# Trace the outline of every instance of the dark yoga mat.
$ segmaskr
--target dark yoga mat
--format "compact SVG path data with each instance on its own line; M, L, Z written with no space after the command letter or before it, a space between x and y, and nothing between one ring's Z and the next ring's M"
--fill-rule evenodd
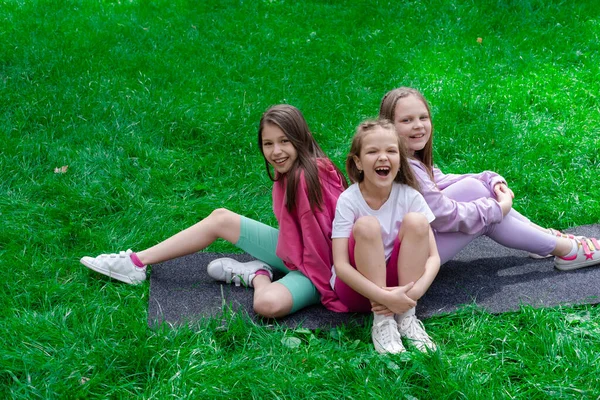
M537 307L546 307L564 304L600 303L600 265L567 272L559 271L553 267L553 258L538 260L529 258L525 252L506 248L485 237L480 237L468 246L451 261L443 265L428 292L418 303L417 314L422 319L435 315L454 312L464 304L476 304L492 314L517 310L522 303ZM284 318L273 320L264 320L252 311L252 289L225 284L213 280L206 274L206 265L215 258L226 256L249 262L253 258L244 254L197 253L153 266L150 278L149 325L154 326L161 323L178 324L197 321L203 317L220 315L226 306L247 314L259 324L279 324L294 328L300 326L310 329L323 328L345 324L363 324L371 315L339 313L329 311L320 305L312 306ZM569 229L570 233L592 237L600 237L600 225L588 225Z

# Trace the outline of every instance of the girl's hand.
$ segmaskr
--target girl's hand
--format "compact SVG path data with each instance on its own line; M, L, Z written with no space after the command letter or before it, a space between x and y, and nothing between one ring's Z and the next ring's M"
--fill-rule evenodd
M503 216L506 216L510 211L512 208L512 198L509 193L498 192L497 195L497 200L500 205L502 210Z
M494 187L494 191L496 195L496 199L500 205L502 209L503 216L506 216L511 209L513 204L512 200L514 197L514 193L504 184L500 183Z
M514 192L504 183L497 183L494 187L494 189L493 189L496 195L497 196L499 192L509 194L511 197L511 199L514 199Z
M384 304L380 304L372 301L372 311L378 314L390 315L393 314L401 314L416 306L416 301L409 297L406 293L414 286L414 281L406 285L395 287L384 287L383 289L387 292Z
M385 306L376 302L371 301L371 305L372 307L371 311L378 315L392 316L394 313Z

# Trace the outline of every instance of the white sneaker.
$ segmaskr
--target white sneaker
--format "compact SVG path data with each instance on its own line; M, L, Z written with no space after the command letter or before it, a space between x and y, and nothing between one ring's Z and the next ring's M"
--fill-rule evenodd
M578 250L576 255L569 257L555 257L554 262L556 268L560 270L567 271L600 264L600 244L596 238L587 238L585 237L577 241L578 245Z
M398 329L401 336L407 338L416 348L422 352L435 351L437 347L436 346L426 332L421 321L414 314L412 315L405 316L401 319L396 321L398 324Z
M228 283L234 282L236 286L245 285L243 286L253 287L252 282L258 270L266 270L269 274L270 280L273 277L271 267L264 262L256 260L244 263L243 263L231 258L222 258L211 261L206 268L209 275L216 280Z
M388 318L376 324L373 324L372 331L372 339L376 351L381 354L398 354L406 351L402 343L396 322L393 318Z
M110 277L129 284L139 284L146 280L146 267L141 268L134 265L130 257L132 250L128 249L117 254L103 254L94 258L86 256L81 258L80 262L87 267L95 271Z

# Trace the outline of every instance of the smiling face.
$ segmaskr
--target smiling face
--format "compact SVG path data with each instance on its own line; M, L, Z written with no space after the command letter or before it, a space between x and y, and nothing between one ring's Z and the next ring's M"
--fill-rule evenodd
M391 128L389 129L378 127L368 133L362 138L361 148L358 156L354 156L354 161L358 169L364 173L364 178L363 183L367 186L374 188L386 188L391 186L400 168L400 158L399 141L397 135Z
M423 101L414 95L409 96L399 99L396 104L394 114L394 124L399 135L405 138L408 151L411 156L414 155L415 151L419 151L423 149L431 137L432 127L429 111Z
M261 144L263 154L268 163L272 165L277 173L284 174L288 172L294 164L297 158L297 151L291 142L282 130L276 125L267 122L262 130L262 140Z

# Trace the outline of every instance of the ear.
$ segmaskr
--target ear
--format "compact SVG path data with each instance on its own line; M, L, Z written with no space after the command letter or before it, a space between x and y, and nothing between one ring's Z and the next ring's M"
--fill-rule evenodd
M354 155L353 158L353 160L358 170L361 171L363 170L362 165L358 156Z

